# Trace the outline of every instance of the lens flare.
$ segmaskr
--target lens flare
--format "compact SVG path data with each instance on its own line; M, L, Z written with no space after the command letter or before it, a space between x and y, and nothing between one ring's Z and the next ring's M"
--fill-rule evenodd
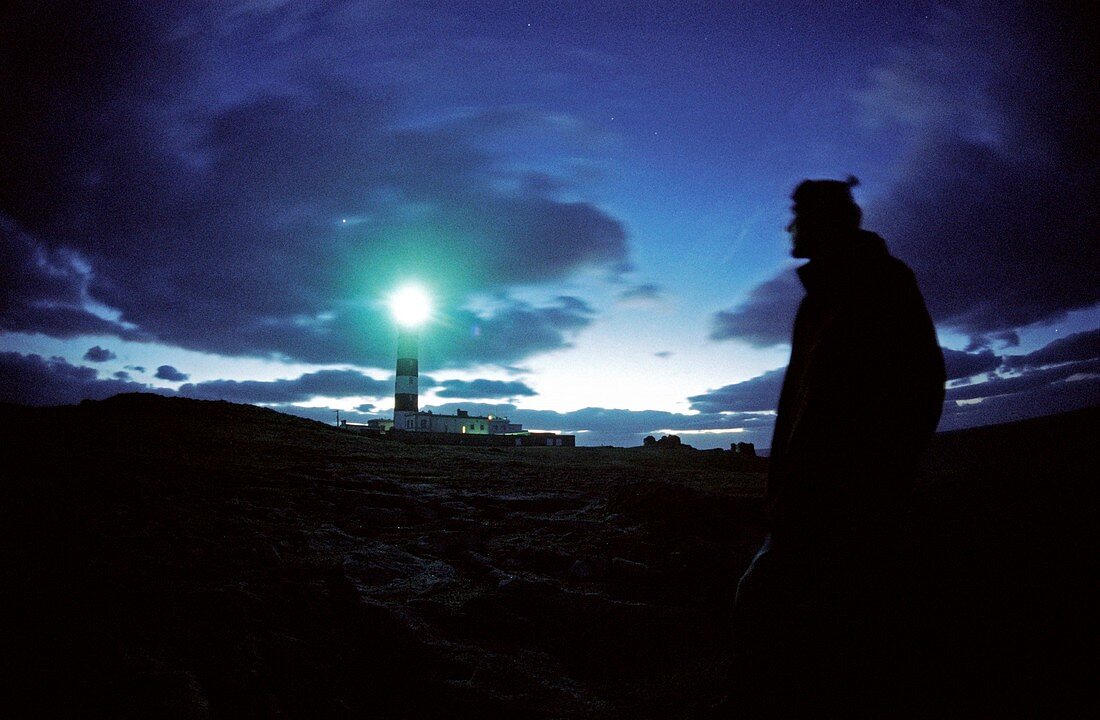
M420 325L430 317L432 309L430 297L422 287L415 285L408 285L401 288L390 297L389 304L395 320L401 325L407 327L415 327Z

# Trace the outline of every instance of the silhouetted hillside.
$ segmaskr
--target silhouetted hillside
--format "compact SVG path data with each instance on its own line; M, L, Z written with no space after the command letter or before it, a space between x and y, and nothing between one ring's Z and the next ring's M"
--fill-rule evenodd
M0 407L5 443L2 537L5 675L15 681L4 714L136 717L466 717L690 718L721 693L729 642L726 627L734 586L761 537L759 466L739 465L733 453L645 452L637 449L413 447L363 438L323 424L244 405L127 394L105 401L58 408ZM1095 467L1097 410L940 436L916 498L912 530L915 594L928 628L925 709L963 708L950 692L979 709L1017 710L1071 703L1074 677L1062 655L1080 636L1071 632L1086 612L1081 591L1096 522L1087 472Z

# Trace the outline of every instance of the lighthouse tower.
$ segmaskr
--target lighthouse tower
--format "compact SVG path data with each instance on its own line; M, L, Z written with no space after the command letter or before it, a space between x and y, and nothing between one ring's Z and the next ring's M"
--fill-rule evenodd
M390 297L390 305L398 327L398 342L395 387L394 430L418 430L418 356L419 326L431 317L431 302L425 291L417 285L407 285Z
M398 430L415 430L418 410L418 330L414 327L403 326L399 329L395 387L394 428Z

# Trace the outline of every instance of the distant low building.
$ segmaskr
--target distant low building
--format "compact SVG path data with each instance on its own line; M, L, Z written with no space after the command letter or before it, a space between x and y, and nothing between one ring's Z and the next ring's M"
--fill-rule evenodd
M534 432L523 429L521 424L510 422L508 418L491 415L484 416L474 415L460 409L453 415L439 414L428 411L404 412L402 418L406 427L397 428L392 420L374 419L364 423L341 421L341 427L366 435L394 439L416 444L444 444L484 446L528 446L575 447L575 436L549 432Z
M403 426L399 427L391 422L394 428L410 432L430 432L464 434L482 434L501 435L525 433L521 424L511 423L508 418L491 415L485 416L470 415L467 411L458 409L454 415L436 414L430 411L402 412Z
M379 419L372 419L365 423L351 422L346 420L340 421L339 425L343 428L364 434L380 436L393 429L393 420Z

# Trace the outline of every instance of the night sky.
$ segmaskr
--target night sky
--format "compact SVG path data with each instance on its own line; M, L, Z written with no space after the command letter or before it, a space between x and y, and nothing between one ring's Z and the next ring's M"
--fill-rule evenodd
M803 178L858 176L865 221L916 272L944 345L951 380L941 429L988 424L1100 403L1100 245L1097 201L1099 98L1093 23L1053 4L1016 2L633 2L252 2L92 3L19 2L0 11L0 259L0 401L49 405L140 390L261 404L330 422L391 415L396 332L386 299L404 283L417 282L432 294L436 311L421 335L421 408L502 413L530 428L578 433L578 444L638 445L646 434L675 433L698 448L769 442L794 309L801 295L786 233L792 188Z

